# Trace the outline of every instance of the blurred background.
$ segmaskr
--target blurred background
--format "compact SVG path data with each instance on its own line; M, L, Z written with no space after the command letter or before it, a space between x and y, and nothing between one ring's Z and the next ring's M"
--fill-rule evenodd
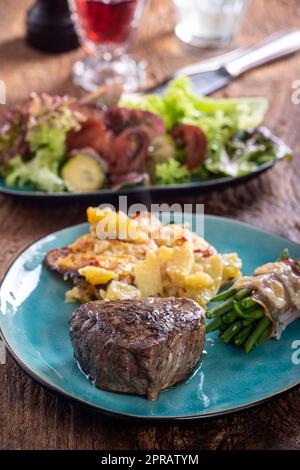
M137 60L147 61L146 84L151 85L183 66L224 52L242 46L247 46L259 41L277 30L300 25L299 16L288 14L295 9L286 10L286 3L298 3L294 0L254 0L250 2L238 2L233 10L228 11L228 5L222 5L222 15L209 19L211 27L209 31L219 30L222 24L221 39L208 38L208 49L203 38L189 37L189 28L185 28L186 23L203 30L204 40L208 33L198 17L196 26L191 24L191 11L195 11L196 0L163 0L146 0L137 35L133 43L129 41L129 49ZM1 9L0 24L0 79L6 82L8 102L13 102L23 98L30 90L63 93L71 93L82 94L82 90L74 84L71 76L74 63L87 55L87 47L83 48L79 47L69 51L58 53L44 52L29 45L25 38L32 24L26 25L26 16L32 7L39 3L42 13L38 20L42 23L49 21L49 4L49 0L41 0L37 2L30 0L0 0ZM260 69L247 76L247 93L255 92ZM76 41L68 36L69 45L61 41L61 49L76 47ZM265 80L260 88L262 93L276 77L272 77L270 72L270 81ZM38 36L33 39L34 46L43 47L43 41L39 41ZM60 26L61 12L55 16L55 27ZM230 42L231 31L235 26L237 35ZM190 46L185 42L196 44L201 47ZM238 93L238 84L234 83L229 88L236 87ZM239 20L241 16L241 28L238 32ZM33 22L37 19L32 16L28 18ZM174 3L178 6L176 15ZM268 16L271 21L265 21ZM58 0L62 4L67 2ZM214 0L217 4L221 0ZM281 67L285 66L283 61Z

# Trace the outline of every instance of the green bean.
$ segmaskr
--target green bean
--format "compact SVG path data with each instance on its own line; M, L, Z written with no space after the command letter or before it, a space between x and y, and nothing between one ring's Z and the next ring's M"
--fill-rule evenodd
M250 297L246 297L245 299L241 300L241 305L245 310L249 310L250 309L257 306L258 305L257 302Z
M259 338L265 330L265 329L271 325L271 321L268 317L264 317L264 318L260 320L258 324L250 336L249 336L244 345L244 349L247 354L251 352Z
M277 259L277 261L281 261L289 258L289 251L286 247L285 249L283 249L280 255Z
M235 301L234 302L234 309L238 316L242 318L245 318L246 314L241 306L239 302Z
M224 331L220 337L224 343L229 343L234 336L242 329L242 323L241 321L237 321L231 325Z
M208 318L212 318L216 316L220 316L224 314L231 310L233 306L233 301L230 297L229 299L221 303L217 306L210 309L207 309L206 313L206 317Z
M270 335L271 329L270 324L263 332L259 338L257 340L255 344L255 347L257 347L265 341L270 337Z
M222 316L222 320L226 325L233 323L236 319L237 321L238 316L234 310L232 310Z
M260 320L261 319L265 316L265 312L263 308L261 307L259 307L249 312L250 313L247 316L248 321L250 319Z
M254 322L255 324L258 320L254 318L255 319L251 319L245 320L243 322L243 326L245 327L251 325L253 325Z
M252 289L248 288L240 290L240 291L235 294L235 300L239 301L247 297L252 294Z
M221 317L217 317L211 321L207 326L206 329L206 333L209 333L214 331L218 329L219 329L222 324L222 320Z
M253 310L247 311L246 311L242 308L240 303L235 301L234 304L234 309L239 317L240 317L246 320L256 320L260 319L264 317L264 312L263 308L257 305L257 308Z
M253 330L253 325L251 325L244 327L234 338L234 344L238 346L241 346L247 339Z
M237 289L231 288L219 294L212 299L211 302L223 301L228 299L229 298L233 297L237 292Z
M265 315L265 313L262 307L255 309L248 313L244 317L245 320L258 320L262 319Z
M222 322L219 328L220 332L223 333L228 327L227 323L226 325L222 320Z

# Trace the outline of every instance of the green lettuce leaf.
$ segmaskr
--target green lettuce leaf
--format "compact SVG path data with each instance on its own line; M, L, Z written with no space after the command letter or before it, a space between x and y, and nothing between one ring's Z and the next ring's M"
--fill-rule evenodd
M186 77L180 77L171 82L163 96L147 95L136 100L123 100L122 105L133 108L151 111L159 114L164 120L167 130L171 130L176 125L182 123L201 127L207 138L207 150L203 164L192 172L192 179L206 179L225 176L235 177L252 172L259 166L263 164L290 154L290 149L269 133L255 130L261 125L268 108L268 101L263 98L242 98L216 99L209 97L198 96L194 91L191 81ZM177 180L177 171L182 169L182 165L176 166L172 160L169 167L159 167L159 179L164 182ZM185 160L180 157L180 151L176 157L180 164ZM186 173L182 180L188 180ZM166 170L166 176L161 173Z
M72 129L77 129L83 119L79 113L74 112L70 106L70 100L65 98L53 97L46 95L34 95L30 104L29 115L27 126L26 141L29 145L29 160L25 162L19 154L10 160L5 168L6 180L6 184L10 186L15 185L23 186L29 184L42 191L51 192L63 191L65 188L63 181L59 176L59 171L67 153L66 138L68 132Z
M181 165L176 159L171 158L168 162L162 163L156 165L155 174L155 180L156 184L166 185L173 184L178 184L187 183L191 181L191 174L185 165Z
M16 156L9 161L9 168L6 172L7 175L5 181L8 186L17 186L22 187L29 184L42 191L49 192L53 192L64 191L65 187L63 180L54 172L45 166L40 166L37 159L35 158L25 163L20 156Z
M220 99L198 96L195 92L189 78L185 77L179 77L171 82L168 88L163 96L147 95L136 100L125 99L121 100L121 105L127 107L146 110L154 112L160 115L164 121L167 129L170 129L176 124L184 122L198 125L211 134L224 126L234 129L241 129L254 128L261 124L268 108L268 103L266 99L262 98L242 98Z

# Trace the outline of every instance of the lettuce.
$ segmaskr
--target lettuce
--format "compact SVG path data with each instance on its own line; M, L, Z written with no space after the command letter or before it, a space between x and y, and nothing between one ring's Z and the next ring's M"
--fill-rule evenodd
M263 98L240 98L216 99L209 97L198 96L193 89L191 81L186 77L179 77L170 83L168 88L163 96L147 95L135 101L123 100L121 104L128 107L151 111L159 114L164 121L167 130L171 130L176 124L184 123L201 127L207 138L207 150L203 164L191 175L193 179L206 179L223 176L230 176L234 177L254 171L259 165L283 156L278 151L271 134L267 138L264 134L259 141L259 131L254 142L252 137L257 127L261 125L268 108L268 101ZM166 184L177 182L177 171L181 172L183 167L171 161L168 166L159 166L158 171L160 181ZM182 177L185 183L188 179L186 172ZM183 160L178 157L177 159L181 164ZM286 155L290 150L286 146Z
M83 117L77 113L73 112L70 106L70 101L65 98L53 97L44 94L40 96L34 95L30 104L26 135L25 139L29 147L29 161L23 161L20 154L10 159L5 170L6 178L6 183L8 186L17 185L22 186L29 184L42 191L51 192L62 191L65 189L63 181L59 176L59 170L67 154L66 140L67 132L73 129L77 129Z
M198 96L193 89L191 81L186 77L179 77L171 82L167 90L163 96L147 95L137 100L122 99L121 105L127 107L151 111L160 115L164 121L167 129L170 129L176 124L184 122L197 125L210 134L219 130L224 126L233 129L241 129L254 128L261 124L268 108L268 103L266 99L262 98L240 98L220 99Z
M156 184L166 185L173 184L178 184L187 183L191 181L191 174L185 165L181 165L176 159L171 158L168 162L162 163L156 165L156 173L155 180Z
M292 156L292 151L282 140L276 137L265 127L260 127L255 129L246 131L239 131L224 143L220 143L219 149L215 141L216 149L211 145L208 150L204 164L206 169L213 175L238 177L253 172L260 166L269 163L278 159L286 158Z
M6 177L6 184L9 186L17 185L22 187L28 184L32 185L41 191L50 192L54 192L63 191L65 188L64 183L58 175L45 166L38 165L38 160L35 158L25 163L20 156L16 156L9 161L9 170Z

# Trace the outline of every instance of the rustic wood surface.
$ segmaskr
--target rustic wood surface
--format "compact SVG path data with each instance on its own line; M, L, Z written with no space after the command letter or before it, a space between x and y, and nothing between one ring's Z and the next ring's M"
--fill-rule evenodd
M11 358L7 357L7 365L0 365L0 449L129 449L195 450L206 449L300 449L300 392L299 388L272 402L239 414L206 422L154 425L139 423L128 423L105 417L70 403L44 389L27 376ZM300 78L300 55L281 62L253 71L217 94L221 96L267 96L270 100L270 110L266 123L292 146L296 154L293 162L282 162L269 172L242 186L200 196L194 196L193 200L205 203L205 212L237 218L300 242L300 213L299 209L300 191L300 142L299 138L300 118L300 105L291 104L292 81ZM29 0L7 0L1 3L0 28L0 79L6 81L8 102L24 98L31 90L55 92L80 92L71 85L70 72L73 61L82 55L82 51L59 55L46 55L31 49L24 43L24 11L33 2ZM52 231L83 221L85 217L85 203L51 204L23 201L0 196L0 267L2 275L15 257L27 244ZM173 35L174 16L171 2L155 0L150 3L136 49L138 55L149 60L149 80L154 80L182 65L216 53L187 50ZM241 33L236 41L236 45L252 44L279 29L300 25L299 1L295 0L253 0Z

